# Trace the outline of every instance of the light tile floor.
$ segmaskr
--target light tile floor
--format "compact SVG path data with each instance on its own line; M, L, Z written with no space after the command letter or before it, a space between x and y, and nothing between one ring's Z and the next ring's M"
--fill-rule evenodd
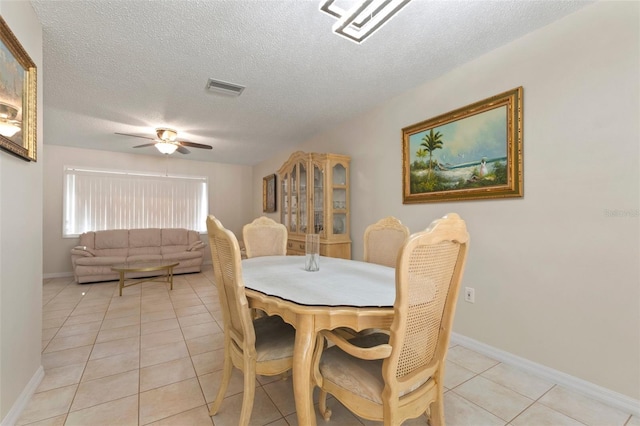
M210 265L203 273L175 276L173 292L165 284L151 282L125 289L119 298L116 282L77 285L71 278L45 279L43 290L43 322L42 361L46 375L19 419L19 425L194 425L237 426L242 398L242 374L235 371L220 412L212 418L207 413L217 391L221 374L223 341L221 329L221 315ZM640 418L589 399L460 346L452 346L449 351L445 384L445 415L448 426L465 425L544 425L639 426ZM259 377L250 425L297 426L291 380ZM333 412L330 425L368 425L381 424L357 418L333 399L328 402ZM404 423L408 425L426 425L424 417ZM326 423L318 416L318 425Z

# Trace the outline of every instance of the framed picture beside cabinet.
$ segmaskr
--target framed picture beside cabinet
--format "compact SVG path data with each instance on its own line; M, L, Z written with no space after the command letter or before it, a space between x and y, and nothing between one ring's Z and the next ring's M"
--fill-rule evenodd
M276 211L276 194L276 174L272 174L263 178L263 212L272 213Z

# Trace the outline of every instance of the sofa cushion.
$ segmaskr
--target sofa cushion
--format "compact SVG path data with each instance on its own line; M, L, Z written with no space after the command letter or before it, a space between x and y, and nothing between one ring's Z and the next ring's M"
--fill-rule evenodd
M149 229L133 229L129 230L129 241L128 248L151 247L160 247L161 243L161 230L158 228L151 228Z
M125 229L126 230L115 230L95 231L95 244L94 248L99 250L106 249L129 248L129 242L128 237L129 231Z
M128 255L131 256L154 255L161 256L161 251L160 247L161 243L161 230L158 228L152 228L150 229L135 229L129 230L129 250Z
M145 247L129 248L128 255L129 256L153 255L161 255L161 249L160 245L155 247Z
M198 259L202 257L202 253L198 251L181 251L179 252L167 253L163 254L162 259L166 260L177 261L192 259Z
M163 256L168 254L177 253L187 252L188 246L186 245L172 245L168 246L162 246L161 249L161 253Z
M188 231L185 229L161 229L161 246L167 246L180 245L185 247L189 245Z
M96 256L101 257L108 256L106 257L117 256L128 256L128 230L108 230L106 231L96 231L95 240L95 246L94 248Z
M128 263L150 261L163 260L163 259L162 255L158 254L150 254L132 255L130 254L126 259Z
M76 259L75 263L79 266L110 266L119 263L123 263L128 259L124 256L99 256L95 257L83 257Z
M114 248L112 249L104 249L100 250L96 249L94 250L96 258L97 257L125 257L125 259L128 255L128 248Z

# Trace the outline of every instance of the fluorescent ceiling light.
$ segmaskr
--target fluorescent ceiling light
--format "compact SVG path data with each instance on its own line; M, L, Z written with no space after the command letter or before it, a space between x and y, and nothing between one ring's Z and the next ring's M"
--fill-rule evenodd
M322 0L320 6L320 10L339 19L331 28L335 33L359 44L364 41L367 37L380 28L387 22L403 7L411 0L358 0L351 6L348 5L346 9L335 4L337 0Z
M159 142L155 144L155 146L161 153L166 154L171 154L175 152L178 147L179 146L175 143L167 142Z

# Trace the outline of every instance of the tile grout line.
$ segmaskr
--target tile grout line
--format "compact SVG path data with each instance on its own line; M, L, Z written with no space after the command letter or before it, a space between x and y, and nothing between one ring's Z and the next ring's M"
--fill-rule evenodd
M177 312L175 312L175 305L173 305L173 299L171 302L174 307L174 313L176 313L176 318L179 327L182 334L183 339L187 348L187 352L189 353L189 358L190 362L195 374L201 393L203 397L205 409L207 410L207 414L209 414L209 409L205 394L200 377L196 369L191 352L187 344L187 340L184 335L183 328L178 318ZM190 280L186 279L187 283L191 289L198 297L198 298L204 307L204 303L200 297L195 291L192 286ZM212 426L213 424L213 419L209 416Z
M85 359L83 370L75 389L73 396L70 401L68 408L65 414L65 418L64 422L66 423L68 419L71 412L71 408L77 396L82 379L85 373L89 360L91 354L95 345L95 341L97 338L97 334L96 334L91 350L86 360ZM81 297L76 305L71 311L58 331L59 332L67 321L72 315L74 310L76 309L83 299ZM85 291L83 297L88 294L93 289L90 288ZM71 287L72 283L73 282L69 282L65 288ZM100 328L104 319L104 315L101 324ZM50 340L53 341L53 338Z
M542 401L540 401L543 397L553 390L553 389L560 388L560 386L556 384L554 384L549 390L542 395L535 401L537 402L541 405L553 411L572 419L573 420L583 425L587 426L587 424L575 418L571 415L558 410L546 404Z
M97 338L104 323L105 318L108 311L108 308L111 303L111 299L105 311L100 326L92 344L91 350L85 362L82 374L77 384L76 389L69 405L69 407L65 416L65 424L66 424L72 409L73 404L76 399L81 384L89 362L92 354L95 348ZM85 291L85 295L83 297L89 294L95 288L90 287ZM69 282L69 286L73 284L73 282ZM78 303L80 305L82 298ZM72 311L69 316L74 312ZM89 406L84 408L90 408Z
M139 311L139 315L138 322L139 326L138 339L138 385L137 402L137 406L136 425L140 426L141 421L140 417L141 413L141 389L142 367L142 349L141 345L142 337L142 298L142 287L140 290Z

